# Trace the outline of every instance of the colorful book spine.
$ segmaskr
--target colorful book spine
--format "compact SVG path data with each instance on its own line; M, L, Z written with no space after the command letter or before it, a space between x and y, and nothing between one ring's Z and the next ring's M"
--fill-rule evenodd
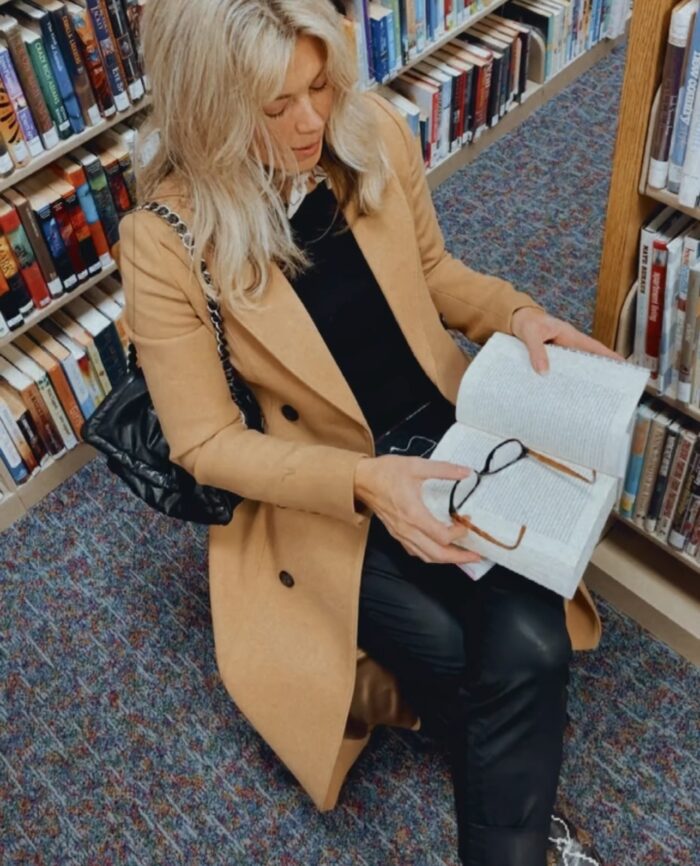
M34 212L42 232L46 245L54 263L57 272L65 291L69 291L77 287L78 279L73 269L70 258L62 237L61 230L52 210L50 203L42 203Z
M90 230L93 242L102 268L110 267L113 263L109 244L97 210L96 204L89 185L83 173L83 180L76 190L81 207Z
M26 32L24 36L25 45L44 100L50 115L55 125L60 139L66 139L72 135L72 126L58 88L45 47L41 38L37 35Z
M83 165L92 195L111 250L115 248L119 241L119 216L112 197L107 177L98 158L84 158Z
M62 3L60 8L50 13L53 17L55 31L62 51L67 71L82 113L85 124L91 126L99 123L101 116L91 87L89 78L80 52L79 43L70 14Z
M672 422L668 428L664 443L662 456L644 524L645 530L651 534L655 531L663 500L663 496L668 482L671 467L680 432L680 423Z
M5 234L18 264L22 276L31 296L34 306L39 310L51 303L51 295L37 262L34 252L16 211L12 209L0 215L0 228Z
M0 48L0 75L6 92L14 108L31 156L36 157L44 151L42 142L18 78L8 48Z
M141 73L130 35L127 19L123 8L119 0L99 0L102 6L106 9L114 40L118 50L128 87L128 92L133 102L137 101L143 97L145 91L141 79Z
M78 41L87 74L96 100L99 113L107 119L116 113L115 101L109 83L105 66L102 61L99 47L91 19L87 10L76 6L71 8L71 15L76 37Z
M46 244L43 234L33 211L27 199L16 190L10 189L4 193L5 201L15 209L18 215L30 246L34 254L50 293L53 298L59 297L63 292L63 287L59 276Z
M50 207L59 229L63 243L66 249L72 272L76 275L78 283L86 281L89 275L87 265L83 258L82 254L68 208L62 197L56 195L51 202Z
M87 0L87 6L94 28L102 59L117 110L122 111L126 110L130 104L128 85L120 59L118 48L115 43L106 8L101 0Z
M52 118L42 94L41 88L25 43L19 25L13 24L3 28L4 33L14 66L31 113L41 136L44 149L49 150L58 144L59 139L56 126Z
M637 496L635 502L633 521L638 525L643 527L648 511L662 456L667 427L670 422L670 418L665 411L660 411L654 415L651 421L645 452Z
M12 331L22 326L24 322L24 315L20 312L18 303L16 298L12 292L9 285L0 271L0 312L8 329Z
M668 189L675 194L679 192L683 169L688 143L691 122L700 76L700 15L696 13L687 51L684 78L679 93L678 104L671 142L667 184Z
M53 74L63 103L67 112L73 132L78 135L85 130L86 126L82 113L81 107L73 86L53 20L49 14L45 14L41 19L40 25L44 42Z
M24 316L28 316L34 309L34 305L24 280L21 274L19 265L15 257L10 244L6 236L0 232L0 270L17 302L20 313Z
M29 473L33 473L38 467L38 461L31 448L27 439L4 398L3 393L5 389L4 383L0 383L0 424L4 425L7 432Z
M15 484L21 484L29 478L29 472L20 455L2 420L0 420L0 456L5 464Z
M656 537L665 541L670 530L680 491L685 479L691 458L697 442L697 434L684 428L681 432L672 463L670 473L655 532Z
M623 490L620 503L620 512L622 516L632 520L634 513L634 507L639 484L653 411L646 403L638 407L632 439L631 451L623 486Z
M0 80L0 135L3 139L15 165L21 167L27 164L32 158L12 103L1 79Z
M685 478L680 490L668 537L668 545L682 551L687 540L687 531L683 531L687 509L691 502L693 490L700 491L700 449L699 444L696 440L696 445L693 451Z

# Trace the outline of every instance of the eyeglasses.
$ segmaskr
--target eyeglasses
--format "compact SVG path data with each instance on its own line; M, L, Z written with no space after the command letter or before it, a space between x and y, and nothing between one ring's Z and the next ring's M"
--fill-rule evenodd
M547 456L530 449L517 439L508 439L496 446L488 455L482 470L473 472L466 478L456 482L451 489L449 505L449 515L453 520L484 539L504 549L513 550L519 546L526 531L526 526L521 526L517 539L514 544L506 544L496 539L488 533L475 526L468 515L458 514L478 487L483 477L496 474L527 457L535 459L547 466L571 477L576 478L588 484L594 483L597 477L596 471L592 469L592 477L586 477L567 466Z

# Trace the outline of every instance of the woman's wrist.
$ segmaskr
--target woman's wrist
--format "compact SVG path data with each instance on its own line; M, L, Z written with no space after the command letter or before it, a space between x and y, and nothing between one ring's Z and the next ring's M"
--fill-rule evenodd
M363 457L356 465L354 476L354 498L365 505L369 505L369 500L372 495L372 487L371 482L374 465L376 458L367 457Z

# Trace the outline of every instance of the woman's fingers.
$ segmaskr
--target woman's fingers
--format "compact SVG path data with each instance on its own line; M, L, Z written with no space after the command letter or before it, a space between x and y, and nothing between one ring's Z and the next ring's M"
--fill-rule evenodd
M440 545L427 535L416 529L409 540L419 551L419 556L427 562L443 564L467 564L480 561L481 557L475 553L453 545Z
M461 480L469 476L472 472L471 468L457 464L445 461L439 461L422 458L408 458L415 461L414 467L412 467L412 474L419 478L430 479L456 480Z

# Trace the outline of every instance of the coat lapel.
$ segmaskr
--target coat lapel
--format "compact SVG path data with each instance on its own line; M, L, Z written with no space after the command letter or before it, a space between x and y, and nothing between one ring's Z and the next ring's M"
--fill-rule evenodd
M258 307L237 313L236 320L252 334L258 342L297 378L366 429L367 422L348 384L294 289L280 269L275 266L272 279ZM354 205L347 206L344 214L360 248L390 306L409 345L434 381L437 374L435 363L419 312L418 287L422 278L418 257L414 250L405 250L405 242L415 244L415 228L406 204L396 181L392 178L387 187L384 203L380 213L360 218ZM362 351L362 335L358 334L358 351Z

